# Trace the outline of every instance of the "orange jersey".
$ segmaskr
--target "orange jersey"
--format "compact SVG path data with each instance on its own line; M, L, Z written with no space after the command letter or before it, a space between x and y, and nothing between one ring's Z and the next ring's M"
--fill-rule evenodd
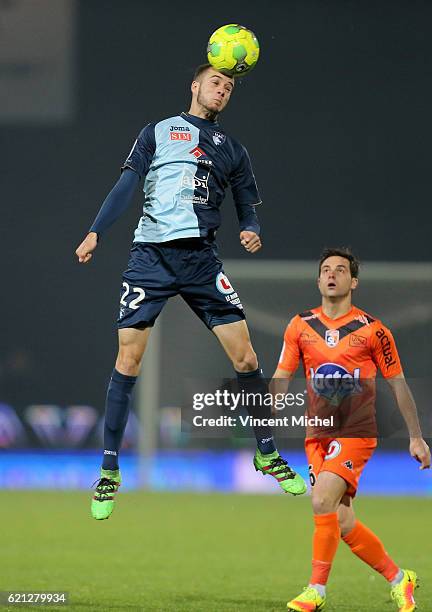
M301 360L305 376L308 381L309 409L313 415L320 414L327 417L330 413L338 413L338 428L342 422L345 429L337 435L352 435L356 437L372 437L375 425L375 380L378 368L386 379L402 374L402 368L393 336L388 328L362 310L352 305L351 310L345 315L336 319L329 319L319 307L295 316L286 328L283 346L279 361L278 368L292 372L296 371ZM312 435L310 428L307 435Z

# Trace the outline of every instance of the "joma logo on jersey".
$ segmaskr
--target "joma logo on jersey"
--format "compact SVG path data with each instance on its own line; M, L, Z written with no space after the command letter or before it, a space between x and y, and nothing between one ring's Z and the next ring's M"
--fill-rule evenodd
M387 369L392 365L397 364L393 357L392 348L390 339L383 328L380 328L376 333L377 338L380 340L381 346L383 351L384 359Z
M192 137L191 133L189 132L179 132L173 131L171 132L170 133L170 139L176 141L191 141Z
M190 128L186 126L170 126L170 131L186 132L190 132Z
M310 377L312 381L313 390L319 395L323 396L330 400L335 400L339 401L345 397L354 393L358 393L362 391L360 384L360 368L355 368L352 374L342 366L338 364L328 362L320 365L316 370L310 367Z

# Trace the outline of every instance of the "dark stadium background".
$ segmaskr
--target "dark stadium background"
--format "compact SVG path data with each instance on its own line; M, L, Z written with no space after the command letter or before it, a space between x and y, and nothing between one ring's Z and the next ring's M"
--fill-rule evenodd
M26 121L1 124L2 144L2 276L0 378L3 399L19 407L38 402L59 404L88 403L102 409L106 383L116 351L115 321L121 277L140 210L141 193L127 214L104 236L91 264L79 267L74 252L119 173L119 168L142 125L188 108L190 82L194 67L205 60L205 44L210 32L223 23L240 22L255 30L261 43L262 56L256 69L238 85L221 123L249 149L264 203L259 209L264 247L256 257L250 257L239 247L237 225L229 196L224 205L224 223L217 238L222 258L239 258L250 263L265 259L305 260L315 260L324 245L350 244L364 260L431 262L431 174L432 40L430 34L432 4L420 1L296 1L248 2L244 8L220 4L94 0L76 3L75 20L73 110L66 122L46 125ZM13 0L0 3L0 15L13 7Z

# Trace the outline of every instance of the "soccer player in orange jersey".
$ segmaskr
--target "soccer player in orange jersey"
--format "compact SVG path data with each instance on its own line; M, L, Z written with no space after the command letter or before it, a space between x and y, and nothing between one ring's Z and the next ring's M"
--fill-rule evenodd
M312 572L309 584L299 596L287 603L288 609L296 612L322 610L326 600L326 585L340 538L350 547L353 553L383 576L391 584L391 595L401 612L411 612L416 607L413 595L418 580L415 572L401 569L387 553L379 537L355 517L353 502L361 473L373 453L377 443L374 405L375 395L375 379L378 368L389 384L409 430L411 456L421 463L420 469L430 468L431 458L429 447L423 439L413 398L406 382L392 333L380 322L352 304L352 292L357 288L359 263L349 249L325 249L319 264L318 287L322 297L321 306L295 316L287 327L280 359L272 381L272 392L285 392L301 360L307 378L309 402L308 413L313 416L335 414L337 422L332 431L307 427L305 447L309 465L315 528L313 538Z

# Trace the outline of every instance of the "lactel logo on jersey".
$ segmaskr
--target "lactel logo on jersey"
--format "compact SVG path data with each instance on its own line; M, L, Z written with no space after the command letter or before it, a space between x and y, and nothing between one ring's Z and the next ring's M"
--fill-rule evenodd
M362 392L360 381L360 368L355 368L352 374L339 364L331 363L323 363L315 370L310 367L310 375L314 391L318 394L333 400L336 394L340 400L349 395Z

